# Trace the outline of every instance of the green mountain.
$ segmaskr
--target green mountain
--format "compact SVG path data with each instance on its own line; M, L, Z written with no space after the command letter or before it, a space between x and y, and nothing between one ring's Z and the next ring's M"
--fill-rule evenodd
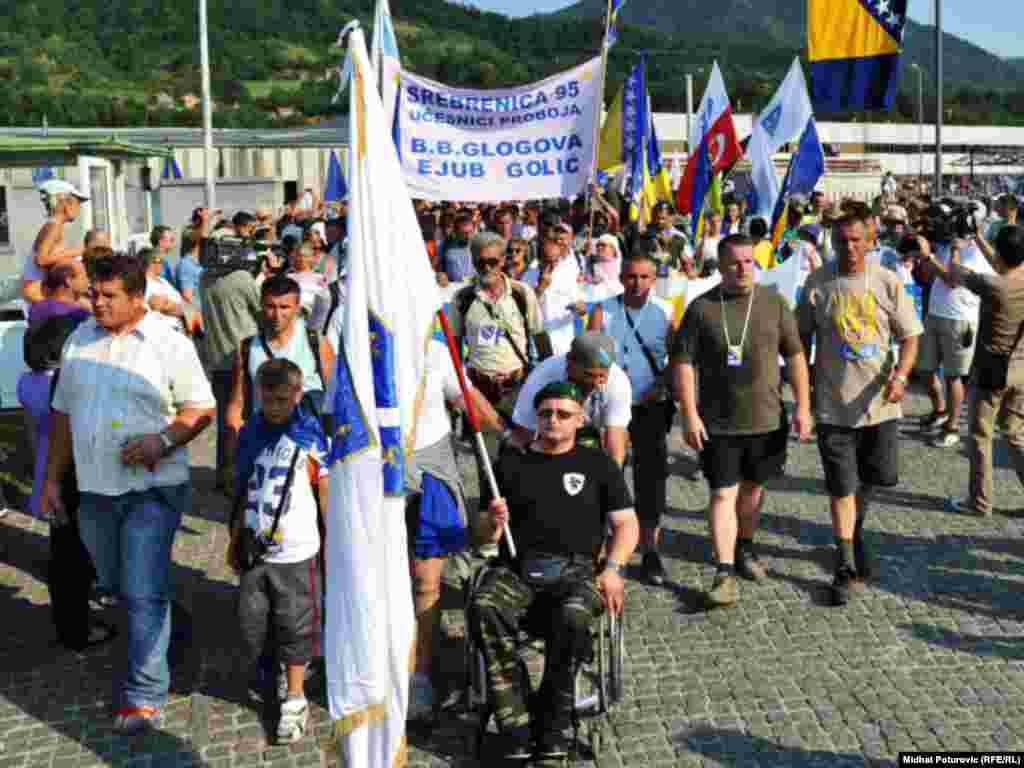
M619 15L625 23L656 28L661 31L698 37L708 33L730 32L734 39L755 39L768 46L806 55L806 0L646 0L626 4ZM974 87L999 88L1016 87L1016 81L1024 75L1024 59L1003 59L978 46L949 33L943 33L943 58L944 80L954 85L969 84ZM904 41L906 63L915 62L925 69L927 78L935 80L935 29L908 19ZM564 17L585 18L602 18L606 10L606 0L582 0L556 14ZM724 65L729 56L722 55Z
M188 0L21 0L0 4L0 125L40 125L45 118L52 126L199 125L201 117L192 97L200 92L195 4ZM360 19L369 34L375 0L209 0L209 28L216 127L256 127L301 125L345 107L331 105L343 52L333 47L339 29L354 17ZM711 60L721 62L737 112L755 110L764 105L804 42L804 0L649 0L625 4L625 26L608 60L609 99L643 51L648 51L648 79L655 110L684 111L686 73L696 73L698 98ZM421 75L459 86L493 88L538 80L600 54L605 0L585 0L558 14L515 19L440 0L390 0L404 66ZM947 77L956 84L945 105L954 121L982 123L1024 121L1024 87L1018 86L1024 63L998 58L958 38L946 36ZM907 76L898 105L885 119L912 120L916 114L916 84ZM915 24L908 30L908 56L929 66L927 29Z

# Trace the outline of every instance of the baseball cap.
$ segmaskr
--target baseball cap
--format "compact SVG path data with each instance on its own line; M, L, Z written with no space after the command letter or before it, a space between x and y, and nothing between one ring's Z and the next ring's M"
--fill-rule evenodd
M297 241L301 241L303 234L302 228L293 224L291 224L284 227L281 232L282 241L284 237L290 236L294 237Z
M596 368L610 368L614 361L615 355L615 340L604 334L593 332L589 332L575 338L571 345L569 354L573 362L585 369Z
M72 184L62 179L52 179L45 182L40 186L40 190L48 195L63 194L68 194L73 196L82 201L86 201L91 198L85 195Z
M327 241L325 224L321 221L317 221L309 227L309 230L318 234L321 240L325 242Z

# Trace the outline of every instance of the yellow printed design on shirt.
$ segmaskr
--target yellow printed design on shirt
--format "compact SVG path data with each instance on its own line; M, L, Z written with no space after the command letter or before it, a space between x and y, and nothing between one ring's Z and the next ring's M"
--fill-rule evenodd
M840 352L844 359L853 361L877 358L882 350L877 301L872 293L867 292L861 295L849 293L837 293L833 299L832 316L836 331L842 342Z

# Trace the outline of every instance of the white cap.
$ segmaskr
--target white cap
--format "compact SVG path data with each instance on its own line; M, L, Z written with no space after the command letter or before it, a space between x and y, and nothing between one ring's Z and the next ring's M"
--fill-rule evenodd
M311 226L310 230L317 233L322 241L326 243L327 241L325 223L318 221Z
M78 199L84 201L89 200L89 197L85 195L69 182L61 179L51 179L40 185L40 190L44 193L49 195L62 194L72 195Z

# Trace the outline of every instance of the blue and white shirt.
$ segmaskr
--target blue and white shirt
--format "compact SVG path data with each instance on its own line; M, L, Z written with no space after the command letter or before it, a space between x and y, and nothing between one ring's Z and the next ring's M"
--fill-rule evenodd
M302 562L316 556L320 549L317 504L312 485L327 475L325 453L317 447L301 448L285 433L277 442L264 449L257 457L246 488L245 525L269 539L275 513L280 503L289 469L295 451L301 451L296 466L293 481L280 518L276 534L265 559L269 563L286 564Z

